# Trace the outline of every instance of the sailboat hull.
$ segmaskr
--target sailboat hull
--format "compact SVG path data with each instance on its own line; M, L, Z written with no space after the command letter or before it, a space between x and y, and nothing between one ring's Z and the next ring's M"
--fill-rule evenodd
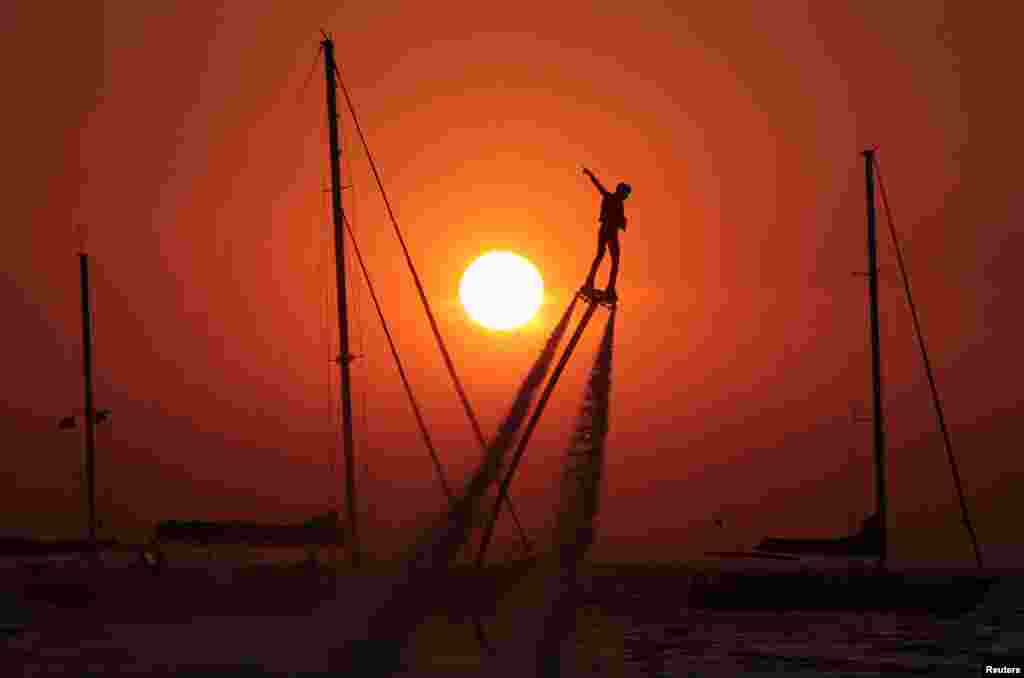
M715 609L780 610L877 610L925 613L951 617L959 616L976 606L997 578L993 577L891 573L830 573L812 572L778 573L719 573L709 581L693 588L690 595L689 606Z

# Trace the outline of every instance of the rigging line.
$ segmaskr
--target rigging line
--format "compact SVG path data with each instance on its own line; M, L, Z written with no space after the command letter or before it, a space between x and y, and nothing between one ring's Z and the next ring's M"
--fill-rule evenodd
M962 520L969 534L978 568L983 570L983 563L977 539L972 522L970 520L962 482L953 452L938 392L915 305L912 298L909 281L900 248L877 158L874 158L874 165L882 201L894 246L898 263L903 281L908 303L910 307L914 326L933 399L939 425L952 472L960 506Z
M346 291L349 314L351 343L349 348L354 348L357 352L350 353L350 368L354 376L358 377L358 368L354 364L357 357L361 357L362 352L358 335L359 315L357 290L353 284ZM358 378L353 377L350 389L350 398L353 403L353 425L354 429L353 446L354 452L361 454L364 430L356 427L356 417L359 413L361 406L365 401L365 393L362 389ZM352 270L353 260L351 253L346 251L346 270ZM360 485L365 476L362 467L358 466L355 470ZM364 460L361 466L365 466Z
M344 96L376 182L405 258L413 277L418 292L427 314L429 322L447 367L479 443L484 450L487 446L485 438L455 370L452 360L441 335L421 281L401 232L375 163L360 125L349 93L341 77L340 70L336 67L335 69L339 86Z
M357 352L353 357L365 358L366 354L364 336L364 324L361 311L362 300L358 288L352 287L351 306L355 329L355 345ZM367 403L369 391L369 386L364 390L358 391L358 400L359 434L356 438L356 446L365 452L369 439L369 434L367 428ZM364 459L360 471L360 482L365 485L367 480L371 478L369 465ZM354 255L350 252L346 251L348 271L354 269ZM369 383L364 377L361 383Z
M404 386L418 426L434 465L443 489L451 505L455 499L447 479L444 470L422 416L421 411L413 393L388 325L385 319L376 293L347 216L343 217L347 232L366 284L384 332L401 379Z
M398 224L361 126L358 120L351 98L340 74L340 70L335 63L335 73L337 77L337 84L344 96L354 124L395 232L427 315L434 336L464 409L483 452L486 456L487 443L477 418L472 408L443 339L416 269ZM509 510L519 532L524 545L529 545L529 541L520 522L510 498L506 497Z

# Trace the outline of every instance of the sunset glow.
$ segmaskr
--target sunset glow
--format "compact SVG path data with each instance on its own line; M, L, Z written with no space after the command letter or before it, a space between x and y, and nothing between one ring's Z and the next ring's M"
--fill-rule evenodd
M238 520L291 524L344 506L350 476L366 554L385 562L408 549L448 508L444 484L460 491L481 463L481 439L492 440L563 315L569 328L555 347L560 360L590 304L578 296L600 248L603 194L581 170L590 168L608 192L625 182L635 189L623 207L608 428L595 561L702 560L708 551L749 549L767 536L809 538L854 532L875 505L874 398L864 150L876 147L882 182L874 182L879 345L893 560L975 563L948 458L955 459L988 567L1024 565L1016 518L1024 509L1020 383L1010 377L1024 332L1018 293L1024 250L1024 199L1015 162L1024 92L997 84L1012 79L1013 62L999 46L1014 43L1019 22L1015 3L909 2L503 3L379 1L362 3L110 2L49 4L17 0L2 4L7 50L21 59L9 89L31 95L7 110L11 170L5 206L3 307L7 364L1 434L10 451L0 480L7 534L83 538L88 510L85 476L85 336L92 338L93 407L113 412L95 431L95 512L108 527L98 536L145 544L159 520ZM598 305L568 353L509 491L523 530L546 545L570 446L611 308ZM518 528L503 509L493 560L519 549ZM947 452L920 348L925 345L953 454ZM890 228L899 239L921 331L919 344ZM84 331L80 250L88 253L91 328ZM330 36L344 88L329 83L322 41ZM607 243L593 285L607 288L613 258ZM337 160L343 218L335 227L332 160ZM343 390L350 394L352 446L343 434ZM331 149L330 119L338 122L338 153Z

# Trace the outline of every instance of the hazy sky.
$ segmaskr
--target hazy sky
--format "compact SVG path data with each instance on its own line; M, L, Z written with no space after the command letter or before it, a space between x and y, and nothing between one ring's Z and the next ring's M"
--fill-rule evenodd
M173 517L295 519L323 509L329 492L328 345L336 339L332 294L323 68L314 61L322 27L335 37L340 67L450 349L487 431L493 433L521 379L593 257L598 198L576 166L589 165L607 184L632 183L623 253L606 479L598 555L677 558L709 548L746 546L763 535L840 533L871 508L870 425L850 423L851 401L864 416L870 403L866 283L850 273L866 270L863 148L876 146L980 538L996 555L1018 540L1009 521L1021 508L1019 310L1010 295L1024 248L1019 174L1021 93L1009 60L1020 20L1009 8L950 2L483 3L475 2L106 2L60 10L28 2L7 3L1 24L8 74L3 307L6 332L3 433L8 448L0 481L5 531L68 532L83 525L75 475L81 455L79 437L56 429L56 419L83 406L75 225L85 225L93 264L98 406L114 410L113 423L99 433L100 508L114 527ZM881 242L883 344L895 556L970 559L891 247ZM398 544L443 501L358 271L351 268L356 428L369 544ZM479 457L348 117L343 121L347 208L444 462L460 478ZM494 248L514 251L534 261L545 280L547 300L535 323L502 336L473 325L457 303L458 277L474 257ZM533 440L514 492L527 526L541 539L551 511L557 473L600 332L596 325L583 340Z

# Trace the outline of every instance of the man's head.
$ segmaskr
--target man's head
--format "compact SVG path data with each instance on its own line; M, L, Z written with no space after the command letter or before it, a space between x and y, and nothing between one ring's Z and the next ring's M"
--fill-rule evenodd
M631 193L632 189L629 184L620 182L616 188L616 193L620 198L624 199L628 197Z

